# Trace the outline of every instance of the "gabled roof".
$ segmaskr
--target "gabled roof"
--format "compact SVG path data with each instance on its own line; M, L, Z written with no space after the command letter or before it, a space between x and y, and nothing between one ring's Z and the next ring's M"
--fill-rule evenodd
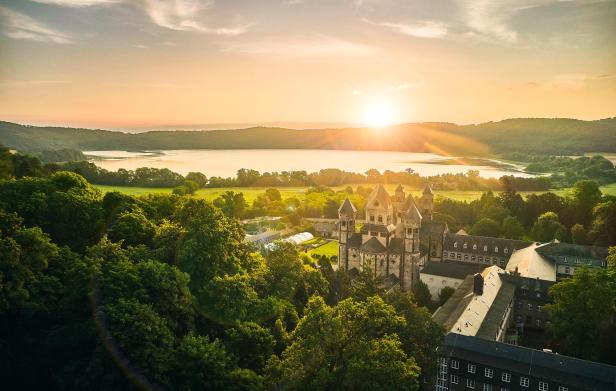
M403 192L404 190L401 184L400 184L396 187L395 191L396 193L399 192Z
M385 253L388 251L387 250L379 240L375 237L371 237L368 241L363 244L360 249L362 251L370 253Z
M549 242L536 247L536 252L558 264L569 265L578 265L583 264L593 266L604 266L604 261L608 254L608 248L603 247L574 244L558 242Z
M339 214L354 215L357 211L356 207L353 204L347 196L344 201L338 210Z
M425 195L434 195L433 191L430 185L429 184L424 188L423 193Z
M360 229L360 232L364 234L368 234L370 232L377 232L387 234L391 233L390 232L388 228L388 227L383 224L364 223Z
M409 195L406 202L405 201L403 216L405 218L414 221L418 221L418 222L422 220L422 216L417 207L412 196L413 195Z
M382 184L378 184L377 186L371 193L367 198L366 207L373 207L375 199L379 204L378 208L387 208L390 206L391 202L390 196L385 189Z
M428 261L420 272L420 274L427 274L463 280L468 276L482 271L486 267L485 265L455 262Z
M534 278L538 278L547 281L556 281L556 268L554 263L537 252L536 250L539 245L540 244L534 243L529 246L513 253L506 267L507 271L519 273L521 277Z
M361 233L353 233L349 239L348 242L348 246L354 248L360 248L362 243L362 237Z

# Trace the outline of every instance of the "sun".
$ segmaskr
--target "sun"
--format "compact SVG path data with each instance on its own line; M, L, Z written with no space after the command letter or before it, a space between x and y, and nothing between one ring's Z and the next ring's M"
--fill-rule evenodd
M385 127L394 124L395 120L395 114L391 103L385 100L377 100L369 103L364 107L362 114L362 123L370 127Z

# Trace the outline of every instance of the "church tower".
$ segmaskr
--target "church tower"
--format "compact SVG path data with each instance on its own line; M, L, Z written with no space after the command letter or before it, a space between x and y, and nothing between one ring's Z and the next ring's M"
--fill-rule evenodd
M417 207L411 194L408 207L402 216L404 230L403 232L404 246L403 258L401 264L401 273L400 281L402 289L410 289L416 277L415 275L420 253L420 240L419 236L422 220L422 216Z
M432 220L433 211L434 207L434 194L432 190L430 185L428 183L424 190L420 201L421 209L422 216L427 220Z
M338 265L339 269L345 270L349 270L349 249L348 244L351 237L355 232L355 222L357 210L348 197L347 197L338 210L339 220L338 226L339 232L339 244Z

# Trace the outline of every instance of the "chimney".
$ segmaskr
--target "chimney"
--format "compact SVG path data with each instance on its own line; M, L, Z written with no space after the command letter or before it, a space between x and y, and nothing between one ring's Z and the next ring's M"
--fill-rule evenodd
M473 289L473 293L476 295L481 295L483 294L484 284L484 280L483 276L479 273L475 273L473 277L474 283Z

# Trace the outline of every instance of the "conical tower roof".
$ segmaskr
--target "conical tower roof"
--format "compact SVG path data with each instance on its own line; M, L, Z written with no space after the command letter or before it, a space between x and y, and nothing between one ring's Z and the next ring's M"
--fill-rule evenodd
M430 185L428 184L427 184L423 191L423 194L426 195L434 195L433 191Z
M379 207L383 207L388 208L391 202L390 197L388 193L382 184L378 184L377 186L371 193L368 197L366 205L371 207L375 200L379 202Z
M401 184L400 184L396 187L395 191L396 193L401 192L405 191L404 190Z
M347 196L344 201L338 210L339 214L354 215L357 211L356 207L353 204Z

